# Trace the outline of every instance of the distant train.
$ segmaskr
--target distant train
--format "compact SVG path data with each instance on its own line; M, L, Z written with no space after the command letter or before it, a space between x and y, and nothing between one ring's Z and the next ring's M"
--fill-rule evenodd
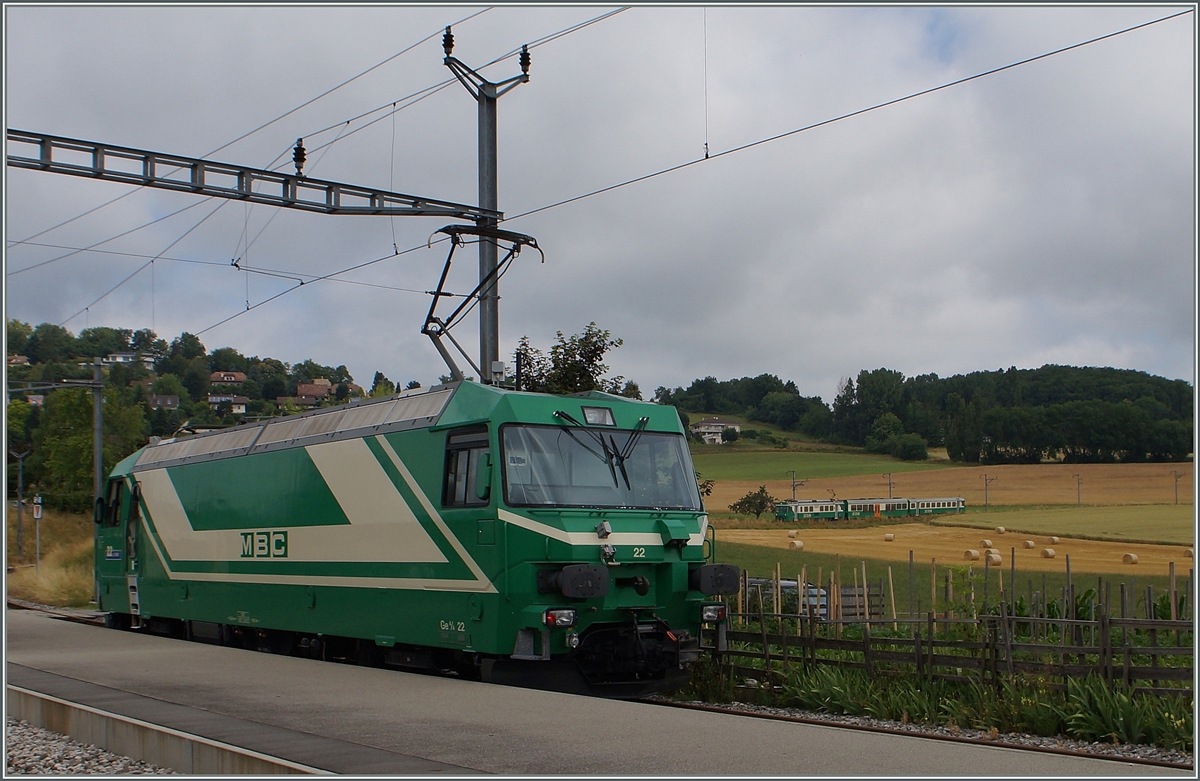
M836 520L915 516L938 514L965 513L965 500L961 497L936 497L932 498L866 498L835 500L786 500L775 503L775 520L794 521L811 519Z

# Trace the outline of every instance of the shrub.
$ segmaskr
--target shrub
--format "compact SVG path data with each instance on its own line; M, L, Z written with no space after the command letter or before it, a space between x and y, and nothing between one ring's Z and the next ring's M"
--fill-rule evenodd
M887 440L890 444L889 451L891 455L904 461L926 460L928 456L927 443L925 439L916 434L910 433L891 437Z

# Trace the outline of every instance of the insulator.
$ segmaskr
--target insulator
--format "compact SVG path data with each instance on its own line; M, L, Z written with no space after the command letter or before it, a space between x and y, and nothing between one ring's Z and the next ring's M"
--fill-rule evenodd
M528 74L531 62L531 57L528 51L527 45L523 45L520 55L519 60L522 71L524 74Z
M454 38L450 26L446 26L443 38L443 47L446 57L450 57L454 46Z
M303 138L297 139L297 140L293 155L293 160L295 164L297 175L301 175L306 159L306 153L303 144Z

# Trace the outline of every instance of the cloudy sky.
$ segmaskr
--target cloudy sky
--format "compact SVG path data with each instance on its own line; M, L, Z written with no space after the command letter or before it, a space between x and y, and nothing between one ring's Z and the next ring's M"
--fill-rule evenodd
M536 236L547 258L524 252L501 283L501 350L507 357L523 334L545 350L557 331L577 334L592 320L626 342L610 358L611 371L637 381L646 393L708 375L723 379L770 372L831 401L840 378L878 367L941 375L1051 363L1124 367L1192 381L1195 369L1195 13L1189 14L976 80L729 154L722 152L1178 12L1190 6L1083 7L634 7L532 48L531 80L499 100L499 206L510 218L621 182L701 159L674 172L505 222L504 227ZM439 31L454 23L457 57L474 67L615 10L611 7L7 7L4 13L6 127L259 167L288 161L296 138L305 137L311 176L465 203L476 203L476 104L456 82L409 106L405 98L447 80ZM330 216L258 206L6 167L5 246L7 317L80 329L97 325L198 333L208 349L230 345L247 354L346 365L361 384L380 369L393 380L432 383L446 369L420 328L445 257L444 245L386 257L423 244L446 219ZM308 279L376 259L388 259L255 305L297 284L292 279L232 269L231 260ZM478 274L473 250L457 255L449 290L467 292ZM412 50L232 145L226 144L411 46ZM496 82L520 72L514 57L483 71ZM470 319L455 334L475 352L477 325ZM128 193L120 200L52 230L46 230Z

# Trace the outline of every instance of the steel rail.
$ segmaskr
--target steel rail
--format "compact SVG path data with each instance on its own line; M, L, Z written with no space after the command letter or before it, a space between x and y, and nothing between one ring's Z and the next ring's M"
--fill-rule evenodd
M1065 748L1044 746L1030 746L996 739L949 735L930 732L904 730L890 727L861 724L853 724L810 717L763 713L700 703L673 701L657 697L638 700L644 703L677 708L818 726L841 728L866 732L937 740L1041 753L1056 754L1080 758L1087 758L1183 770L1194 770L1194 763L1178 763L1155 759L1094 753Z

